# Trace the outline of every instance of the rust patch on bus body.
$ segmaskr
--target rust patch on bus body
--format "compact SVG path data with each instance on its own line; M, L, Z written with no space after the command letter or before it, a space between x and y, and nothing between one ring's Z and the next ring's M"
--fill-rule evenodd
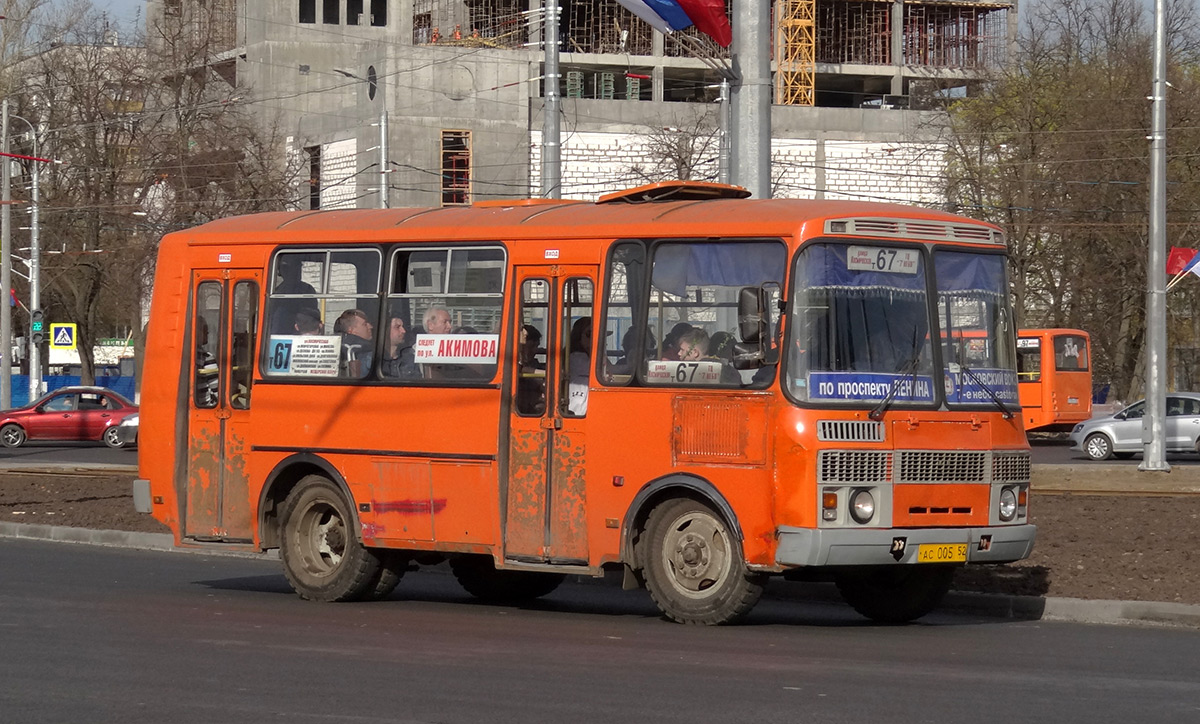
M249 539L253 537L254 519L250 497L250 483L247 468L246 449L244 437L229 429L224 447L223 468L221 526L227 536L242 539Z
M194 536L208 536L220 534L217 526L219 511L221 470L220 433L206 425L194 425L190 436L188 454L188 484L186 518L187 534Z
M542 556L545 535L546 473L546 432L540 430L512 430L510 446L505 527L505 551L510 555Z
M550 518L550 557L583 560L588 560L586 500L585 436L581 434L557 434L554 439L554 450L552 476L552 514Z

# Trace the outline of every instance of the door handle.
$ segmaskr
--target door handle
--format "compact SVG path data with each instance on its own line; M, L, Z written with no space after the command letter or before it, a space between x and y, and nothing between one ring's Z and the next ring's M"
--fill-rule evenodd
M543 418L540 422L540 429L557 430L562 428L562 419L558 417L551 417L549 418Z

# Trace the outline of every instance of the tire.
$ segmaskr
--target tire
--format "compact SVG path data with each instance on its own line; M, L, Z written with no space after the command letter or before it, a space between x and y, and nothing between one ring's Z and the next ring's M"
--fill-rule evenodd
M125 447L125 443L119 439L117 426L113 425L106 429L102 436L102 440L109 448L118 449Z
M949 589L957 566L913 564L909 565L846 572L836 577L836 585L844 600L859 613L874 621L893 624L909 622L928 614L939 604Z
M462 556L451 559L450 567L459 584L471 595L487 602L504 603L518 603L530 601L552 593L565 579L565 574L497 570L489 556Z
M1108 437L1102 433L1093 433L1086 438L1082 446L1084 451L1091 460L1098 461L1109 460L1113 456L1112 444Z
M359 600L379 590L384 579L380 574L382 564L378 555L361 544L354 527L356 520L340 489L331 480L319 475L309 475L299 481L285 501L281 513L281 537L280 554L285 574L296 593L303 599L327 602Z
M26 434L22 427L14 423L11 423L0 428L0 444L8 448L18 448L26 442L27 438Z
M380 569L363 594L363 600L374 601L386 599L393 592L400 582L409 565L409 558L398 551L385 550L376 553L380 561Z
M763 593L765 576L750 573L745 564L737 538L720 515L706 505L693 499L681 498L664 502L652 510L647 523L644 542L639 545L642 571L651 596L666 617L679 623L703 625L721 625L735 622L749 613Z

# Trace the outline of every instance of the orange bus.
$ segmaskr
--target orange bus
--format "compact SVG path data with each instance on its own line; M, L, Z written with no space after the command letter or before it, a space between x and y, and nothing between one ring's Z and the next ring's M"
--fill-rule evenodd
M1090 365L1090 338L1087 332L1076 329L1055 328L1051 329L1022 329L1018 331L1017 350L1019 398L1026 431L1053 432L1068 432L1078 423L1092 417L1092 375Z
M936 211L871 203L747 199L744 188L669 181L605 196L594 203L551 200L487 201L470 207L268 213L216 221L164 237L159 250L145 358L137 507L171 527L179 546L279 551L284 572L299 596L323 602L385 597L413 567L446 562L468 593L488 599L521 600L548 594L569 574L601 577L607 569L623 570L626 586L646 586L667 618L686 623L721 624L749 612L770 575L835 582L849 604L873 620L910 621L935 607L962 564L1011 562L1028 556L1037 530L1028 522L1029 450L1017 411L1016 359L1003 234L996 226ZM970 359L935 341L964 330L985 330L984 355Z

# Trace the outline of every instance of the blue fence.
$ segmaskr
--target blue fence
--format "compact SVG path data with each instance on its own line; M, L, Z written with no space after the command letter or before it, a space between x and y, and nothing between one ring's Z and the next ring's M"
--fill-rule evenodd
M97 377L94 384L100 387L111 389L129 399L134 400L134 377L110 376L108 377ZM30 402L29 395L29 375L13 375L11 379L12 404L14 408L25 406ZM77 385L81 384L81 378L77 376L47 376L43 378L47 391L51 391L64 387Z

